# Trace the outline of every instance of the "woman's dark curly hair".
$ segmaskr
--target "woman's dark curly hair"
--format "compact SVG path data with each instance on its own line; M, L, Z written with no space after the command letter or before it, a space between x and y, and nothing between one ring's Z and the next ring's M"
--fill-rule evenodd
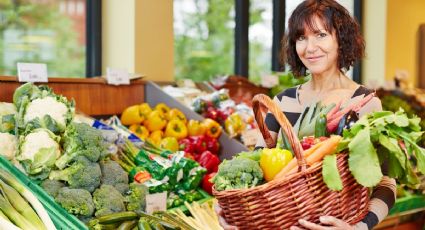
M305 33L306 27L313 31L317 31L317 26L314 21L314 17L318 17L323 23L326 30L331 33L335 32L338 43L338 68L341 70L348 70L357 61L363 57L365 47L364 40L360 32L359 26L355 19L351 17L348 11L342 6L334 0L306 0L297 6L290 17L288 24L288 31L286 36L283 40L282 60L288 63L294 75L298 77L306 75L306 68L298 56L296 50L296 42L299 37Z

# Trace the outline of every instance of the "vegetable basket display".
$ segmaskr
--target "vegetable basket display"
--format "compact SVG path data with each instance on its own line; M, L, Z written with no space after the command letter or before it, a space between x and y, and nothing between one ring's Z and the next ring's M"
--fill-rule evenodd
M298 163L298 172L294 173L282 178L278 178L259 186L248 189L236 189L221 191L213 190L214 195L223 210L223 215L227 222L242 229L288 229L294 225L299 225L298 220L302 218L319 224L319 216L330 215L352 224L359 222L368 213L369 195L368 188L359 185L349 170L348 161L348 154L338 154L337 161L337 166L343 185L343 189L337 192L329 189L322 178L322 163L317 163L307 168L300 143L290 123L280 109L268 96L260 94L253 98L253 108L258 126L268 147L272 149L276 144L264 122L262 109L266 109L273 114L280 125L282 130L287 136Z

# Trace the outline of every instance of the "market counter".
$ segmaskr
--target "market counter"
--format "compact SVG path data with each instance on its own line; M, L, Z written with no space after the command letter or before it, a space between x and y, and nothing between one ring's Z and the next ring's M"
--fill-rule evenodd
M116 86L107 84L105 79L100 77L94 78L49 78L49 83L36 83L39 84L46 84L53 89L55 93L64 95L68 98L74 98L76 103L77 111L84 113L91 116L99 116L119 114L127 107L144 101L144 94L145 81L140 79L132 80L130 85L124 85ZM0 101L7 102L12 102L15 89L24 83L18 81L17 77L13 76L0 76Z

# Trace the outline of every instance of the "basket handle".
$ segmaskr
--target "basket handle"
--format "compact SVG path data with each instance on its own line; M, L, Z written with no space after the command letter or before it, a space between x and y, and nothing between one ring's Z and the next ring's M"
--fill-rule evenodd
M253 99L253 110L256 121L268 148L272 148L276 146L276 141L271 136L270 132L265 123L261 109L261 105L268 109L272 113L285 133L297 159L298 166L298 171L304 171L306 168L306 163L302 153L303 151L300 143L298 138L293 129L291 124L276 103L272 101L269 97L263 94L257 94Z

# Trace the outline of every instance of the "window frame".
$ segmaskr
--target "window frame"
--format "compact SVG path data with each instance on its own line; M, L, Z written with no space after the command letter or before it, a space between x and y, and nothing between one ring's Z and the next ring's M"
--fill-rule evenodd
M86 78L101 76L102 65L102 39L101 35L102 29L101 30L102 24L101 25L102 17L101 11L102 9L101 4L101 0L87 0L86 3Z

